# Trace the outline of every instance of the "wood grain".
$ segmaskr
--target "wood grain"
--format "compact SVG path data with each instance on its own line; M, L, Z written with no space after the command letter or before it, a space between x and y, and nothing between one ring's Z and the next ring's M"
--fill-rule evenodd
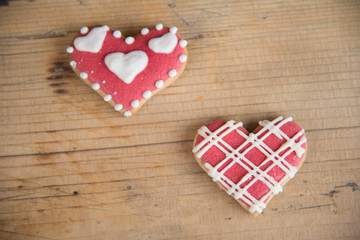
M359 146L360 134L360 1L180 1L81 0L75 1L23 0L1 2L0 11L0 239L11 239L233 239L360 239L360 150ZM207 122L220 118L242 121L247 129L254 130L259 120L274 118L279 115L292 116L298 124L307 130L308 156L301 170L270 203L261 216L254 218L215 185L197 164L191 152L192 142L198 128ZM159 22L178 27L181 35L189 41L189 55L187 67L179 79L145 104L132 119L124 119L73 73L68 64L66 48L82 25L106 24L128 36L135 35L144 27L151 27Z

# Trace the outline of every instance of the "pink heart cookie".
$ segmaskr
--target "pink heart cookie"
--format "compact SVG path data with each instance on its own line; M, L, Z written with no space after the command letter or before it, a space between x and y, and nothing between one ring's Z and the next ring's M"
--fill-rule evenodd
M255 216L261 213L272 197L282 191L284 185L293 177L300 168L306 156L306 140L303 129L293 122L291 118L283 119L283 117L279 117L272 121L265 120L259 122L259 126L252 134L243 128L241 122L217 120L200 128L194 142L193 152L199 164L208 175L225 191L232 196L246 209Z
M95 90L118 111L122 113L127 117L133 115L145 102L180 76L185 67L187 59L187 51L186 49L187 41L182 39L177 33L177 27L164 28L162 24L157 24L155 29L151 29L143 28L138 36L124 38L119 30L113 31L107 26L94 27L90 29L83 27L73 41L73 45L67 48L67 52L71 54L70 59L70 64L74 71L79 75L81 79Z

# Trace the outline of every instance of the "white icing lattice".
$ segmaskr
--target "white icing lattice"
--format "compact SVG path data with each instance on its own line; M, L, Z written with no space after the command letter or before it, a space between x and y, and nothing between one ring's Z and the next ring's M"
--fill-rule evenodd
M289 178L293 178L297 170L295 166L291 165L284 159L294 151L299 158L305 153L305 149L300 146L306 142L303 129L290 138L279 128L285 124L292 121L292 118L283 119L283 117L279 117L271 122L266 120L258 122L263 128L256 133L251 133L248 135L237 129L242 126L242 122L229 121L219 128L212 132L205 126L199 129L198 134L205 138L192 149L197 158L201 158L211 147L215 146L225 154L225 158L220 161L217 165L213 167L209 163L205 163L205 167L209 170L208 175L212 177L214 182L220 182L226 189L228 194L237 199L241 200L250 206L249 211L261 213L266 206L265 201L271 194L275 195L282 191L282 184ZM239 182L234 183L224 175L227 170L231 168L234 164L238 164L246 170L247 174L241 178ZM258 200L247 191L258 179L271 190ZM227 142L223 140L225 136L234 131L246 140L240 146L235 149L230 146ZM258 167L244 156L254 148L257 149L267 157ZM272 134L287 141L275 151L274 151L262 141ZM275 166L279 167L286 175L278 182L271 176L267 173ZM219 170L228 160L232 161L220 171ZM264 171L260 169L269 163L272 162ZM239 187L248 180L251 180L242 188ZM244 151L240 152L246 145L250 145ZM299 138L301 139L297 142L294 142Z

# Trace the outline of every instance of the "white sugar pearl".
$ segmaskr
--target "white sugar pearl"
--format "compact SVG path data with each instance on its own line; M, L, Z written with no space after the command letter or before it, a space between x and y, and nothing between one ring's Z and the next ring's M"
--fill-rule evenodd
M126 117L130 117L132 115L131 112L132 111L128 111L128 110L124 112L124 116Z
M132 37L127 37L125 40L126 44L132 44L133 43L135 39Z
M114 108L116 111L120 111L123 107L122 104L116 104L114 107Z
M141 34L144 35L148 34L149 33L149 29L148 28L144 28L141 30Z
M104 101L110 101L112 99L111 95L108 94L104 96Z
M85 79L89 78L88 77L88 74L84 72L81 72L80 74L80 78Z
M163 87L164 83L162 80L159 80L155 82L155 86L158 88L159 88Z
M89 30L87 26L85 26L81 28L80 31L82 34L86 34Z
M143 96L146 100L147 99L151 97L151 91L149 90L147 90L143 92Z
M74 50L72 46L70 46L66 48L66 51L69 53L73 53Z
M139 105L139 101L138 100L134 100L131 102L131 106L134 108L138 107Z
M179 56L179 61L181 62L185 62L187 60L187 56L183 54Z
M175 27L171 27L170 30L170 32L176 34L177 30L178 30L177 27L173 26Z
M117 30L113 32L113 36L116 38L120 38L121 36L121 32L118 30Z
M70 63L69 63L72 68L75 68L76 66L76 62L74 61L70 61Z
M175 71L177 70L173 69L169 71L168 75L171 77L175 77L177 72Z
M100 85L97 83L95 83L92 85L92 89L95 90L99 90L100 89Z
M186 41L188 40L181 40L180 39L179 44L182 48L186 47L188 42Z
M162 30L163 29L163 25L164 24L160 23L156 25L156 29L158 30Z

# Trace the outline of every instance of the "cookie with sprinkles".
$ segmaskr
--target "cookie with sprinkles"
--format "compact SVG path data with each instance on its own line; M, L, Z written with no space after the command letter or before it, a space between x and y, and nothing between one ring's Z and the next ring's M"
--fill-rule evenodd
M76 35L71 46L67 47L66 51L70 54L70 65L79 77L94 90L102 96L104 100L112 105L114 109L126 117L130 117L143 106L142 105L154 95L169 85L179 77L183 72L187 62L187 41L181 38L177 31L177 27L166 28L161 24L157 24L154 29L143 28L140 34L134 37L124 37L122 33L118 30L111 30L108 26L84 27L80 28L80 33Z
M193 152L197 161L204 171L218 184L221 189L225 191L234 198L246 209L253 215L256 216L261 213L273 196L283 191L283 186L293 177L300 168L305 159L307 146L305 134L305 130L292 121L291 117L285 119L281 116L272 121L265 120L259 122L259 126L254 132L250 133L244 128L241 122L218 120L212 122L200 128L195 138L193 146Z

